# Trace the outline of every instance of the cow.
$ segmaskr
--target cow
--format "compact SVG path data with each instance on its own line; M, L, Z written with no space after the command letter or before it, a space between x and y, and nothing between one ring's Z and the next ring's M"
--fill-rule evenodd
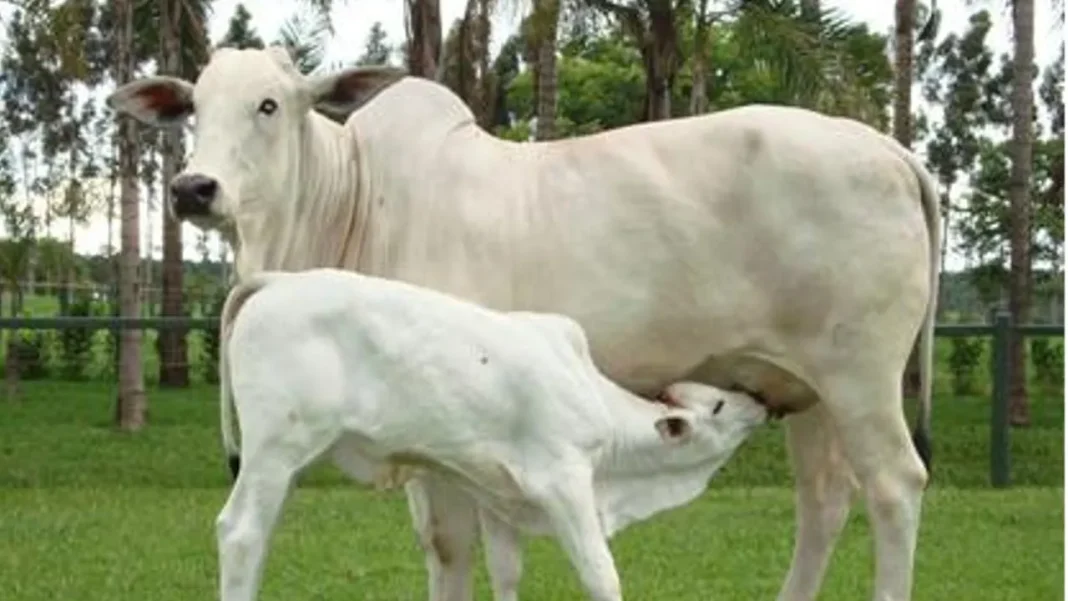
M184 170L171 181L175 216L231 236L239 280L261 271L332 267L416 283L499 310L559 313L575 320L586 332L593 361L606 376L632 392L649 398L671 382L683 380L759 393L777 411L786 411L787 446L795 474L796 526L793 558L777 599L784 601L814 600L857 489L866 501L875 545L874 600L909 600L922 502L929 475L931 366L941 220L933 178L914 155L891 138L862 123L787 106L754 105L698 116L635 125L564 140L520 144L484 132L460 98L435 82L379 65L304 76L282 48L215 51L196 82L150 76L121 85L108 98L109 107L154 126L179 127L195 114L195 147ZM479 503L432 472L406 483L412 518L426 554L431 601L470 601ZM513 599L520 574L511 554L492 548L504 538L484 535L496 598ZM912 434L904 417L901 380L911 349L919 341L920 391Z
M221 601L256 601L267 545L295 477L314 461L325 456L356 480L390 487L418 470L435 472L469 493L506 525L535 534L554 534L570 560L591 600L622 601L620 581L606 540L627 525L697 498L715 472L770 414L756 399L690 382L674 383L663 392L661 405L628 393L596 370L581 326L565 316L526 312L500 312L413 284L321 267L297 272L259 272L231 289L222 313L220 400L226 449L237 449L232 434L233 409L237 412L242 470L217 521Z

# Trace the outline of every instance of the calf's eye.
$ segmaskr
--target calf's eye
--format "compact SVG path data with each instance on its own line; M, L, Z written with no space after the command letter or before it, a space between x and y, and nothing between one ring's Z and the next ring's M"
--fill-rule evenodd
M276 111L277 107L277 102L271 98L267 98L262 101L259 106L258 111L263 114L270 115Z
M713 411L713 415L717 415L722 409L724 405L724 401L720 399L714 407Z

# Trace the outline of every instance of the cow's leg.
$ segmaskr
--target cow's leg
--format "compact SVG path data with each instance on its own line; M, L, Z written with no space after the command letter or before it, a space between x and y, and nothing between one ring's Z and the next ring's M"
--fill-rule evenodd
M554 474L554 481L531 489L533 498L545 511L559 542L573 565L591 601L622 601L620 580L604 533L598 520L591 475L580 470L573 470L562 474Z
M491 586L495 601L518 601L518 589L522 571L522 550L518 529L501 519L494 513L484 508L479 509L479 518L482 529L485 553Z
M796 528L793 557L787 577L778 597L779 601L813 601L819 590L836 540L848 516L855 486L851 470L843 455L840 438L825 405L817 404L804 412L788 417L786 421L788 446L795 473Z
M927 472L912 443L903 413L899 373L892 370L858 369L851 373L843 373L820 382L820 390L841 436L844 452L856 475L865 496L868 517L874 535L876 560L874 601L909 601L911 593L914 557L920 520L922 497L927 481Z
M474 544L478 535L477 503L467 493L436 474L426 472L408 481L405 486L412 518L425 554L428 573L428 589L430 601L470 601L473 597L472 579L474 562Z

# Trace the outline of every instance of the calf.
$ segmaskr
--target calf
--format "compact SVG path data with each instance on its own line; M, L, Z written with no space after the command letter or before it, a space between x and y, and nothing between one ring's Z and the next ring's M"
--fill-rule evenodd
M238 452L233 436L231 397L242 434L240 475L217 521L222 601L253 601L256 597L269 538L296 473L325 455L356 480L393 486L420 469L441 474L479 500L498 530L556 535L592 600L620 601L620 584L606 539L626 525L696 498L716 471L767 416L766 408L748 396L692 383L673 383L652 403L610 382L592 364L583 330L572 319L552 314L494 311L423 287L334 269L317 269L297 273L266 272L255 275L231 291L222 314L221 395L224 446L234 461Z

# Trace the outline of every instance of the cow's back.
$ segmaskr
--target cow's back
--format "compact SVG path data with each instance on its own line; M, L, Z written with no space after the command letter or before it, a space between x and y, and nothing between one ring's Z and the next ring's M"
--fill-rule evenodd
M885 136L860 124L787 107L754 106L698 117L632 126L590 136L545 143L519 144L496 139L473 126L453 128L437 148L424 146L395 157L382 148L372 167L390 164L388 200L373 224L381 238L371 245L373 272L444 290L497 308L557 312L573 317L586 329L593 356L604 372L635 390L650 391L699 369L713 374L716 357L751 356L778 365L780 380L803 368L804 341L818 348L843 323L862 321L890 306L886 322L900 321L901 341L911 336L921 319L928 299L928 235L916 175ZM419 174L400 178L400 168ZM730 383L718 374L712 384Z

